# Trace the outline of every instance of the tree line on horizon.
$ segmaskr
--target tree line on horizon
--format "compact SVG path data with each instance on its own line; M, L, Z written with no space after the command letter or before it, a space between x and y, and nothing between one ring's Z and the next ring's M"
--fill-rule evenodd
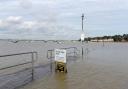
M121 35L108 36L94 37L89 37L84 39L84 41L85 41L98 40L96 41L101 40L106 40L113 39L114 42L128 42L128 34L125 34ZM78 40L81 41L81 39Z

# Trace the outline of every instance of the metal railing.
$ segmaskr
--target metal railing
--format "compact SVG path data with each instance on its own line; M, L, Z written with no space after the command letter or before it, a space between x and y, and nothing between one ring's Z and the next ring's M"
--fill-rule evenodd
M69 47L67 48L58 48L61 49L65 49L67 52L67 56L72 56L70 55L77 56L79 52L80 51L76 48L78 47ZM54 58L54 49L50 49L52 50L47 50L47 58L50 59Z
M79 49L78 51L77 47L69 47L67 48L62 48L60 49L65 49L67 52L67 56L71 54L74 54L74 56L77 56L78 52L79 54Z
M69 47L67 48L58 48L61 49L65 49L66 51L66 56L68 57L72 55L75 57L77 56L80 51L76 48L78 47ZM50 59L50 69L52 73L52 68L53 64L52 66L53 62L53 58L55 57L54 52L55 49L50 49L52 50L47 50L47 59Z
M17 64L11 66L0 68L0 70L3 70L15 67L24 65L29 64L31 64L31 70L32 80L34 80L34 62L35 60L34 59L38 60L36 59L38 59L38 55L37 52L25 52L23 53L12 54L4 55L0 55L0 59L2 57L7 57L12 56L21 55L30 54L31 56L31 61L23 63ZM36 57L35 58L35 56L36 56Z

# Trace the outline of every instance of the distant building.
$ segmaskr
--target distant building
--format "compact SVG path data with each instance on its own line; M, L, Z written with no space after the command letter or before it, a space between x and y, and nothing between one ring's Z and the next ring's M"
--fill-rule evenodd
M93 42L113 42L113 39L103 39L97 40L99 39L94 39L90 41Z

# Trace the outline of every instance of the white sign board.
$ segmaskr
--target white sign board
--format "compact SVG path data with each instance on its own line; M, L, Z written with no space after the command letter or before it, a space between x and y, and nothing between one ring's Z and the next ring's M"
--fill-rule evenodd
M84 41L85 36L82 32L81 37L81 41Z
M66 63L66 50L62 49L55 49L55 61L57 62L61 62Z

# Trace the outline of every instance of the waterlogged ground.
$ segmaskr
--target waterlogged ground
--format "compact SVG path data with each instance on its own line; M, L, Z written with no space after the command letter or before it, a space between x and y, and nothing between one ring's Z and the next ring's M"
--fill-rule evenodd
M68 72L67 74L59 73L53 73L44 77L41 79L34 81L28 85L22 88L23 89L128 89L128 70L127 72L128 64L128 57L127 53L128 49L128 44L126 43L106 43L103 47L103 44L101 43L91 43L87 45L86 45L85 49L89 51L84 51L84 58L82 59L81 57L76 60L73 62L69 62L68 65Z
M127 72L128 66L128 43L105 43L103 46L103 43L84 43L84 55L83 59L79 54L78 57L74 57L68 58L68 65L67 63L68 68L68 72L67 74L61 73L55 73L53 68L52 72L50 69L50 64L35 69L35 80L26 85L21 87L20 89L128 89L128 70ZM36 65L45 65L49 62L46 57L46 51L49 49L59 48L66 47L70 47L74 46L78 48L80 50L80 54L81 54L81 44L77 42L76 43L72 42L68 42L60 44L55 43L51 42L43 43L45 42L38 42L26 43L28 42L11 43L10 44L9 41L7 46L3 45L5 47L2 47L2 43L1 42L1 47L3 51L0 52L1 54L10 53L30 51L36 51L39 53L39 57L36 63ZM7 42L3 43L4 44Z

